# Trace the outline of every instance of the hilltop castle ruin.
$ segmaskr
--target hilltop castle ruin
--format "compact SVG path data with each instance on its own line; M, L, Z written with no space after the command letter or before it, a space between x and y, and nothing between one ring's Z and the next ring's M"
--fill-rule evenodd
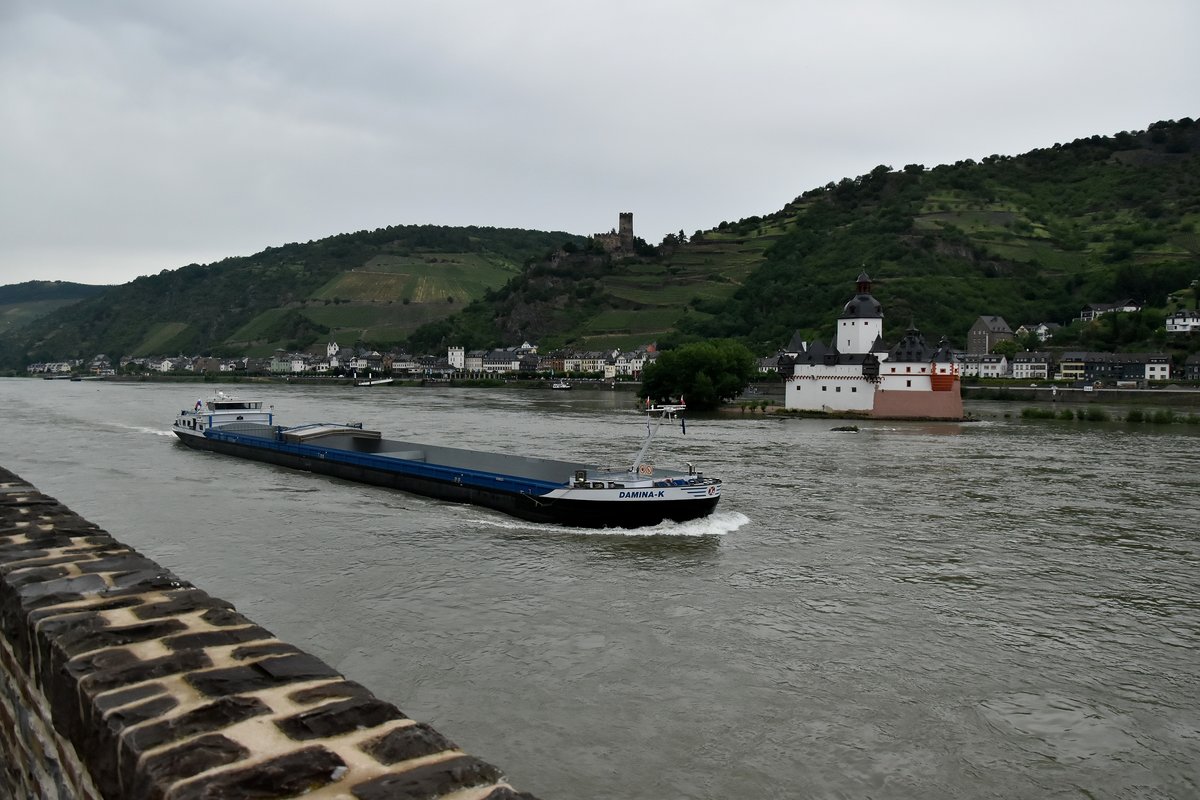
M620 212L618 228L606 233L595 233L592 238L601 245L606 252L617 254L626 253L631 255L634 251L633 212Z

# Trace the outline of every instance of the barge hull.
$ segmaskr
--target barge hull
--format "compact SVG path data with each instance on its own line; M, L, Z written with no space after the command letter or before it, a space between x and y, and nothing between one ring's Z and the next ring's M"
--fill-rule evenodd
M544 497L528 492L505 491L338 461L336 457L319 457L263 447L248 443L201 436L177 431L178 438L189 447L263 462L289 468L397 490L451 502L481 506L532 522L591 528L617 527L632 528L650 526L666 521L683 522L710 515L720 497L674 501L591 501Z

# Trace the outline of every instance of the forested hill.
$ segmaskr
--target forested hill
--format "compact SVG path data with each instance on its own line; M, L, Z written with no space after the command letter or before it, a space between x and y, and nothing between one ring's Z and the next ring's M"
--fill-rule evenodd
M401 226L347 234L144 277L8 331L0 330L0 365L12 369L32 361L110 355L268 355L276 348L318 348L327 340L440 354L451 344L475 348L536 342L547 350L561 345L592 350L723 337L741 340L761 355L776 352L799 330L809 339L828 340L860 270L868 271L885 312L885 338L891 343L911 324L960 346L979 315L1001 315L1013 328L1025 323L1070 323L1086 304L1135 299L1148 310L1119 325L1070 326L1054 343L1094 348L1162 346L1164 313L1195 304L1200 271L1200 125L1185 119L1154 124L1144 131L1091 136L1013 156L993 155L948 165L880 165L866 174L809 190L775 213L669 236L656 247L637 239L636 253L608 253L596 241L571 234L502 229Z
M1025 323L1070 322L1086 304L1133 298L1151 307L1123 332L1124 342L1091 341L1097 346L1145 343L1175 303L1195 304L1190 285L1200 277L1200 126L1186 119L1155 124L1145 131L1093 136L1015 156L994 155L931 168L920 165L880 166L866 174L807 191L775 214L722 223L714 229L668 237L656 255L612 260L590 249L538 264L466 312L420 330L414 340L431 350L449 342L475 346L524 339L596 349L657 341L660 345L711 337L736 337L764 355L784 346L798 329L810 338L830 340L837 316L864 268L875 281L874 293L885 307L885 336L890 342L914 322L927 336L945 336L962 347L971 324L984 313L1003 316L1013 328ZM1086 344L1100 333L1073 328L1061 340Z
M0 286L0 334L25 325L56 310L104 292L110 287L59 281L28 281L23 283Z
M1087 304L1130 299L1164 310L1170 295L1189 288L1200 274L1200 126L1189 121L1157 124L1145 133L1090 137L1012 157L995 155L931 169L909 164L896 171L882 165L865 175L810 191L770 218L726 226L729 234L749 237L781 231L765 251L763 263L725 306L701 304L685 329L702 336L743 336L761 346L783 342L797 327L829 338L836 313L852 291L851 283L861 267L876 281L875 295L883 304L892 338L914 321L923 329L964 345L968 328L980 314L1002 315L1012 326L1049 321L1067 324Z
M133 280L0 336L0 362L11 369L32 361L86 358L102 352L109 355L268 354L276 347L299 348L339 336L346 345L361 341L398 342L422 324L445 317L519 273L527 262L538 260L567 243L582 243L584 238L565 233L476 227L396 226L269 248L253 256L229 258L211 265L192 265Z
M25 302L48 301L77 301L103 292L110 287L59 281L28 281L23 283L0 286L0 306Z

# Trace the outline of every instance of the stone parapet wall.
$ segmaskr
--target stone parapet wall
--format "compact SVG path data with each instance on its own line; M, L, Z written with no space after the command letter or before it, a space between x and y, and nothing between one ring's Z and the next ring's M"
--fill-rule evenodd
M509 787L498 768L466 754L433 728L413 720L318 659L278 639L223 602L190 585L0 467L0 796L90 800L238 798L443 798L450 800L533 800Z

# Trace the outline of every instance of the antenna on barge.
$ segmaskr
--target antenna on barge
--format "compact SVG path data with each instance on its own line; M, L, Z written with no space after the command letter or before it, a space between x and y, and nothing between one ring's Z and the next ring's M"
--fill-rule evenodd
M644 458L656 433L664 420L668 418L674 419L679 414L686 410L686 404L682 402L682 397L680 403L669 403L651 404L648 397L646 403L647 423L647 435L629 471L631 475L641 474ZM657 413L657 418L651 428L651 417Z

